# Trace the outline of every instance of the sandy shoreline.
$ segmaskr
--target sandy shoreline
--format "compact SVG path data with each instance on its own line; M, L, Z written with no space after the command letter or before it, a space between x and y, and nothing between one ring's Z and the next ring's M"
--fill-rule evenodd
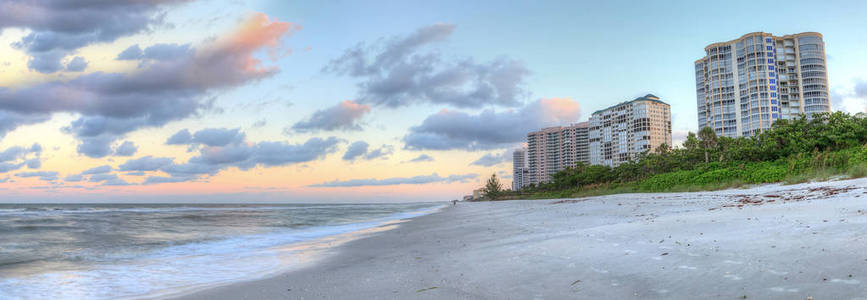
M577 298L612 299L744 299L807 299L867 299L867 273L867 179L782 186L770 185L748 189L690 193L612 195L557 203L553 200L515 201L488 203L462 203L434 214L418 217L393 229L348 242L333 249L318 263L268 279L230 284L180 297L186 299L550 299Z

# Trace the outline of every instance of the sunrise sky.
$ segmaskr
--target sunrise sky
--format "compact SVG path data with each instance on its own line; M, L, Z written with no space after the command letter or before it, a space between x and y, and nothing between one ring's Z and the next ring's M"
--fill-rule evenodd
M825 36L833 109L861 113L867 106L867 21L864 1L830 1L817 10L815 1L789 1L784 5L735 1L723 6L701 4L693 1L315 1L151 0L125 1L31 1L3 0L0 7L0 202L393 202L451 200L468 193L494 172L508 185L511 175L511 151L524 142L527 131L586 120L593 111L652 92L671 105L675 143L697 128L693 64L708 43L730 40L760 30L780 35L816 30Z

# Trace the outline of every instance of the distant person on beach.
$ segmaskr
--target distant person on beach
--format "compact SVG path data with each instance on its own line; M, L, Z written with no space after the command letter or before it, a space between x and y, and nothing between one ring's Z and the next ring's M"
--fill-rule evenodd
M453 206L456 206L457 200L452 200Z

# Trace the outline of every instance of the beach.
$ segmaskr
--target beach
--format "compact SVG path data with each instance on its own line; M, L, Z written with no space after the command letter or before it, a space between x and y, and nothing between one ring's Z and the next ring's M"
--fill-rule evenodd
M867 258L867 178L791 185L772 184L743 189L689 193L625 194L575 199L459 203L432 214L424 215L324 250L318 262L266 279L233 283L185 295L179 299L614 299L807 299L867 299Z

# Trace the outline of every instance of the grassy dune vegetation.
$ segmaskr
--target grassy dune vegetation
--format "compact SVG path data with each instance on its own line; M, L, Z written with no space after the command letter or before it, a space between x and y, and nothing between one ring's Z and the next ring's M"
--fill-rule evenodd
M561 198L637 192L676 192L725 189L744 185L779 182L798 183L813 180L826 180L833 176L860 177L867 176L867 115L862 114L852 115L840 112L815 114L809 121L805 116L791 120L777 120L770 129L753 137L728 138L716 136L713 130L704 127L697 135L690 132L682 147L672 149L666 145L644 154L637 160L612 168L605 166L580 164L557 173L549 183L528 187L517 192L500 193L499 199L534 198Z

